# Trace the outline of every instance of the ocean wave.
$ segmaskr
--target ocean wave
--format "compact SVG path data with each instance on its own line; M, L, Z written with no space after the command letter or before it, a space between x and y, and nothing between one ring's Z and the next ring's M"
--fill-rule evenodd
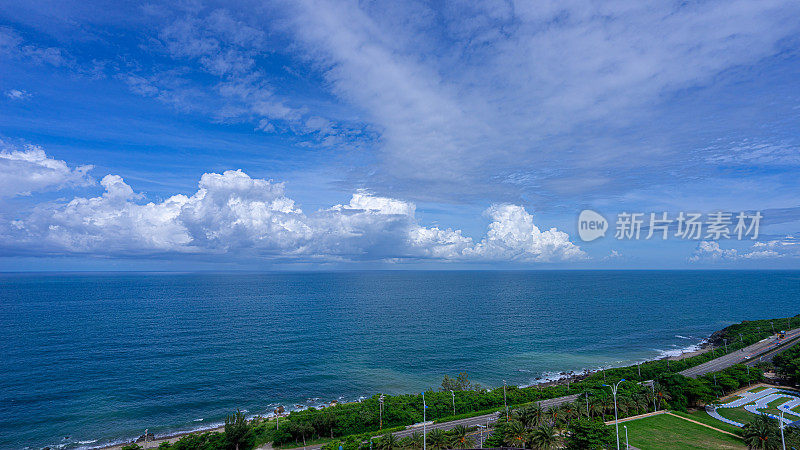
M682 347L675 344L670 344L671 349L651 349L657 354L653 357L637 361L625 360L618 360L613 364L604 365L593 368L583 368L579 370L557 372L553 371L546 371L541 373L539 377L531 380L529 384L521 385L518 387L529 387L561 380L575 376L581 376L600 371L604 369L609 369L617 367L621 367L653 361L671 357L680 356L685 353L695 352L701 350L708 341L706 338L697 343ZM517 369L521 372L525 369ZM676 335L676 337L684 337Z

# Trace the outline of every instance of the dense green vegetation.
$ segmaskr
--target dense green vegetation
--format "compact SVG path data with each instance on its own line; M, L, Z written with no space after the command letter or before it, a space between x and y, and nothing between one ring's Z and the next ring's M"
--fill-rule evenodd
M525 440L529 447L534 446L533 435L541 442L546 441L547 427L569 429L575 437L595 426L584 424L613 419L613 400L609 388L604 384L626 379L620 386L617 405L620 418L646 412L655 408L685 411L688 407L700 405L762 378L762 371L739 365L695 380L681 376L677 372L723 355L726 351L723 338L727 340L727 351L732 352L772 335L772 325L768 319L732 325L713 335L714 350L678 361L660 360L593 373L582 380L567 385L521 388L513 386L484 389L470 381L464 372L453 378L445 376L440 389L425 391L427 408L426 420L441 421L504 410L504 397L514 417L507 423L502 419L497 425L491 438L505 446ZM384 396L381 431L379 394L368 399L325 408L292 412L277 425L275 421L258 418L246 423L247 429L231 415L233 437L225 433L208 433L188 435L172 445L164 444L161 448L182 449L187 448L246 450L262 443L271 442L277 446L294 446L322 440L330 441L329 448L354 450L367 445L371 437L422 421L422 394ZM546 413L555 414L532 420L528 414L538 415L534 402L571 394L582 394L576 403ZM432 449L438 445L451 446L452 433L444 435L432 432ZM776 323L794 327L800 326L800 316L786 319L775 319ZM382 442L394 448L391 438L385 437ZM638 384L646 380L656 380L651 386ZM404 441L396 445L413 446L411 442ZM455 394L455 415L453 404Z
M790 380L795 384L800 383L800 346L794 346L774 356L772 362L778 374Z

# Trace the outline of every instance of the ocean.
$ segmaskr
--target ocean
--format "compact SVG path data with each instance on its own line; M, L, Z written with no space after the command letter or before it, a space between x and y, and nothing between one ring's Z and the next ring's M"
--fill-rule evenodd
M694 346L714 331L741 321L800 314L800 272L782 271L369 271L363 272L230 274L115 273L111 274L0 274L0 347L3 361L0 375L0 448L89 447L134 438L148 429L158 435L213 426L238 407L250 415L265 414L282 404L288 409L356 399L378 393L406 393L439 386L443 375L467 371L471 380L487 386L531 384L561 372L627 364L658 357Z

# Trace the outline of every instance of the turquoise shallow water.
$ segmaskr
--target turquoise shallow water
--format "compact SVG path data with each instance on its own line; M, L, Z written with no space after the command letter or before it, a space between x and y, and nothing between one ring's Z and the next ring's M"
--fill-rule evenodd
M439 385L442 375L467 371L473 380L489 386L503 383L529 384L549 372L625 364L696 344L713 331L740 320L785 316L800 312L800 272L581 272L383 272L240 274L0 274L0 344L3 356L0 380L0 448L97 445L139 435L146 428L159 434L211 425L238 407L254 414L269 412L277 405L311 405L335 399L351 400L378 392L401 393Z

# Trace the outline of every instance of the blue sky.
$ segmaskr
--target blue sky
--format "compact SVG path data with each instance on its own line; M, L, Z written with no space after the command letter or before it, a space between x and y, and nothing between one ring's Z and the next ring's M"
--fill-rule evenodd
M790 1L620 2L592 5L581 2L194 2L42 2L0 2L0 270L115 270L433 268L800 268L799 142L800 6ZM618 212L651 213L762 211L763 219L757 240L616 240L612 233ZM583 242L577 234L577 216L583 208L598 211L609 220L612 232L597 241Z

